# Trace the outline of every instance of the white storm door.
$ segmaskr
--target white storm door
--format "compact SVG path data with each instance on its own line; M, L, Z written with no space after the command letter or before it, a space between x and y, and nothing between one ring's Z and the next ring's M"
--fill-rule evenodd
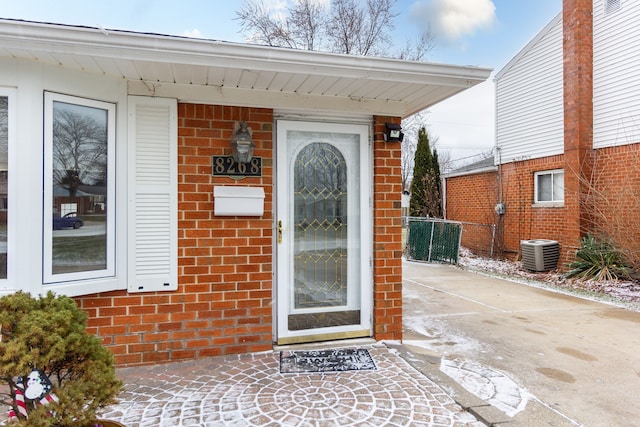
M371 220L370 197L371 192L369 126L348 124L277 121L277 215L276 219L277 249L277 341L281 344L367 336L371 336L372 301L371 246Z

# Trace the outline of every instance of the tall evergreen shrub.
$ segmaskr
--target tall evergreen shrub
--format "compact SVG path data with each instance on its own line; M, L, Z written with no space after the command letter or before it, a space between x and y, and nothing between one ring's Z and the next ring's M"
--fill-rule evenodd
M429 139L426 129L423 126L418 132L418 141L415 156L413 178L411 188L410 215L420 217L429 217L442 218L442 194L441 190L440 169L438 162L437 150L431 150Z

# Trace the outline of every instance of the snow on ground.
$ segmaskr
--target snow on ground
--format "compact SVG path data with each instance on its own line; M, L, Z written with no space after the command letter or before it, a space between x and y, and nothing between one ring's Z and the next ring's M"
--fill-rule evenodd
M431 316L421 311L412 311L403 315L403 322L405 329L419 335L413 339L403 339L402 344L425 349L434 354L442 354L440 370L459 384L468 391L511 417L524 410L529 400L533 397L523 388L505 374L490 367L486 367L474 361L465 359L470 354L493 352L489 347L454 327L446 321L447 316ZM406 287L403 290L405 300L420 299L424 298L424 294Z
M428 315L423 311L403 312L403 324L405 328L416 333L420 336L425 338L421 338L414 340L404 338L403 343L417 347L421 347L437 354L440 353L447 355L465 354L484 351L483 345L478 341L459 330L453 329L446 319ZM414 299L419 300L424 299L424 294L419 291L405 287L403 290L403 299L408 300Z
M445 321L433 317L423 316L411 316L405 315L403 319L404 327L426 338L427 339L404 339L402 343L426 349L436 354L441 353L447 355L467 354L477 352L482 352L483 347L481 343L465 334L457 330L452 329Z
M443 357L441 360L440 370L452 378L461 385L468 391L481 399L486 401L511 417L524 410L528 402L533 396L527 391L516 384L510 377L503 373L494 369L483 366L475 362L462 360L458 359L454 360L449 360Z
M476 256L466 249L461 248L458 264L462 268L479 273L503 278L525 284L555 291L574 295L592 300L624 307L636 311L640 311L640 283L629 281L603 281L597 282L592 280L566 279L562 273L554 272L536 273L525 270L521 262L515 261L497 260Z

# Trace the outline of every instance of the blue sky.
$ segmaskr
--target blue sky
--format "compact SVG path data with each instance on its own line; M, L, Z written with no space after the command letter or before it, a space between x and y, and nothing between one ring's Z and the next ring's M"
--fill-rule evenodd
M404 45L405 41L418 35L420 26L429 25L434 30L437 44L427 57L428 61L442 63L488 67L498 71L561 11L562 0L397 0L398 17L397 24L398 43ZM186 35L227 41L244 42L234 12L242 7L243 0L112 0L0 0L0 17L138 31L178 35ZM431 108L427 118L428 129L437 140L440 152L449 150L454 158L467 157L479 151L485 151L494 145L494 110L493 83L490 81ZM288 0L264 0L276 9Z

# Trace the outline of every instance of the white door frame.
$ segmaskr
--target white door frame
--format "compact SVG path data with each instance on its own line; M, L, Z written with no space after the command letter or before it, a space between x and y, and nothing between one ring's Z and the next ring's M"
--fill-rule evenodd
M276 228L275 253L277 259L274 284L275 326L276 341L280 344L366 336L371 336L372 332L373 283L372 274L372 212L371 205L372 183L371 169L372 159L372 150L369 142L371 129L369 125L336 123L276 120L276 210L275 224ZM293 264L290 257L293 252L293 235L290 222L293 218L292 198L293 194L293 177L291 173L293 156L288 144L287 135L289 131L295 131L359 135L359 157L355 159L344 157L348 164L359 161L359 174L354 178L359 180L360 193L356 198L359 208L360 229L359 227L360 259L357 265L351 265L349 269L359 269L356 273L359 277L358 294L349 297L359 297L360 325L333 326L307 330L289 330L288 321L292 299ZM281 230L277 229L282 220Z

